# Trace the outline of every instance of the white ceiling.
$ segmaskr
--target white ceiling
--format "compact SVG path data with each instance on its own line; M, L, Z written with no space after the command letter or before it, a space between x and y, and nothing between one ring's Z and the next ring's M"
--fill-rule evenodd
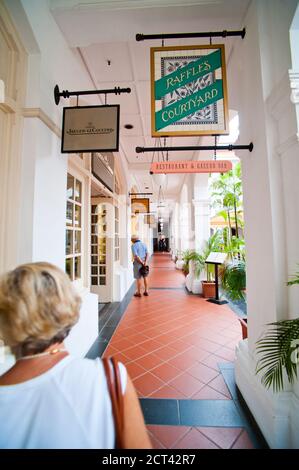
M120 158L126 158L140 191L145 191L146 186L157 195L159 187L149 174L149 168L153 153L136 154L135 146L155 146L155 139L151 138L150 111L150 47L159 46L162 41L152 41L136 42L135 37L137 33L149 34L156 33L202 31L217 31L225 29L243 29L242 21L251 0L95 0L50 0L51 8L55 19L70 46L77 49L93 81L96 88L131 87L131 94L108 95L108 104L119 103L121 111L120 126ZM172 199L178 195L184 179L183 175L168 175L167 186L164 190L165 195ZM208 137L185 137L183 138L167 138L167 145L197 145L200 141L207 143ZM198 158L199 152L170 152L168 158L173 160ZM197 40L167 40L164 45L180 45L208 43L209 39ZM234 42L242 39L228 37L225 41L227 62ZM130 131L124 128L125 123L135 126ZM61 88L67 88L67 84L61 84Z

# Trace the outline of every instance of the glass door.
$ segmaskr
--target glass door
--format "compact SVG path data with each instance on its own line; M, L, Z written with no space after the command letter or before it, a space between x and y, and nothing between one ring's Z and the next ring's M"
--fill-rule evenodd
M106 286L106 280L107 244L107 210L105 204L92 205L91 216L91 286Z

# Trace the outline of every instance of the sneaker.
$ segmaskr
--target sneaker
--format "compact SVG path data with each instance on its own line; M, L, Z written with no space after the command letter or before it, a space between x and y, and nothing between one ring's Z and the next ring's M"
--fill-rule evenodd
M149 294L146 290L144 293L144 296L149 296Z
M141 297L141 294L139 293L135 293L134 296L137 297Z

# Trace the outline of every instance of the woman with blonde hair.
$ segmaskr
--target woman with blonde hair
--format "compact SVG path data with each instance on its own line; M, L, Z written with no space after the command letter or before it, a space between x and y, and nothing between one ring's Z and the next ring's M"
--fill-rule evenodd
M16 364L0 377L0 448L59 448L110 449L115 447L116 432L110 396L103 364L100 359L92 360L72 357L65 348L63 341L78 320L81 302L68 277L62 270L48 263L32 263L20 266L0 278L0 338L6 346L10 347L16 358ZM135 390L124 366L118 363L124 407L123 448L151 448L139 403Z

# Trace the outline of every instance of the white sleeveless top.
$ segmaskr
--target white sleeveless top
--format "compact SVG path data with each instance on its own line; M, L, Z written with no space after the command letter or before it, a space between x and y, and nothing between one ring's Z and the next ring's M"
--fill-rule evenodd
M111 403L103 366L101 360L78 359L71 356L66 356L52 368L39 376L19 384L6 386L0 386L0 449L58 449L63 448L72 449L114 449L115 435ZM127 375L125 367L120 363L120 370L123 394L125 392L127 381Z

